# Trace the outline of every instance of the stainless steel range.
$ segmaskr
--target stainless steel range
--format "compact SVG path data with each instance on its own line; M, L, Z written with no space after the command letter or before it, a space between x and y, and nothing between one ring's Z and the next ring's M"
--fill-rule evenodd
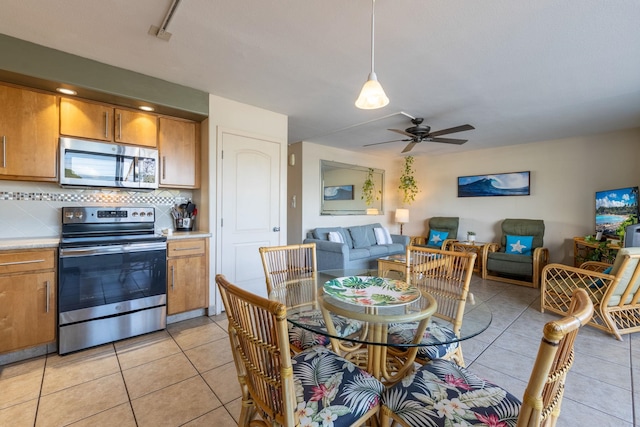
M63 207L62 212L62 236L59 254L58 285L59 353L63 354L106 343L166 328L166 237L155 235L155 210L151 207Z

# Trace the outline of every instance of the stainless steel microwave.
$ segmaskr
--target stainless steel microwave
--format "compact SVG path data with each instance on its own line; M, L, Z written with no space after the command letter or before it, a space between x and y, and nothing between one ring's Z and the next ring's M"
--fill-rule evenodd
M119 188L150 190L158 188L158 149L148 148L61 137L60 142L59 182L61 186Z

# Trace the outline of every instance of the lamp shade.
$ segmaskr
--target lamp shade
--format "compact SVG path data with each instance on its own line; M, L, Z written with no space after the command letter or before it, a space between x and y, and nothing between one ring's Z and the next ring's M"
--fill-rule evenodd
M375 72L371 72L368 77L368 79L363 86L359 96L355 103L355 107L362 109L375 109L383 107L389 103L389 99L386 95L382 87L378 81Z
M409 221L409 210L407 209L396 209L395 214L395 220L396 222L401 224L408 223Z

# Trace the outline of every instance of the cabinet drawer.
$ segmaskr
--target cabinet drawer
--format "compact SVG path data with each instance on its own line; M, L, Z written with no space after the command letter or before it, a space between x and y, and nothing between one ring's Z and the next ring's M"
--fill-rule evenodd
M204 239L196 239L194 240L182 240L178 241L168 242L167 256L170 258L175 257L184 256L205 255L205 243Z
M18 273L27 271L52 270L55 268L56 254L56 249L47 249L45 250L13 251L6 251L0 252L0 274Z

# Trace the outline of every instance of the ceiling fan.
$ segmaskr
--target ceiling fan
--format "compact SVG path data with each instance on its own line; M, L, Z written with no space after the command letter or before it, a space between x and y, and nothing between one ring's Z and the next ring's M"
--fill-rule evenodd
M409 144L403 149L402 154L412 150L416 144L426 141L431 142L454 144L461 145L468 141L464 139L442 138L439 136L475 129L472 125L467 124L432 132L430 126L422 124L424 118L413 118L411 121L414 126L408 128L404 130L396 129L388 129L388 130L407 136L408 138L364 145L364 147L383 144L400 141L409 141Z

